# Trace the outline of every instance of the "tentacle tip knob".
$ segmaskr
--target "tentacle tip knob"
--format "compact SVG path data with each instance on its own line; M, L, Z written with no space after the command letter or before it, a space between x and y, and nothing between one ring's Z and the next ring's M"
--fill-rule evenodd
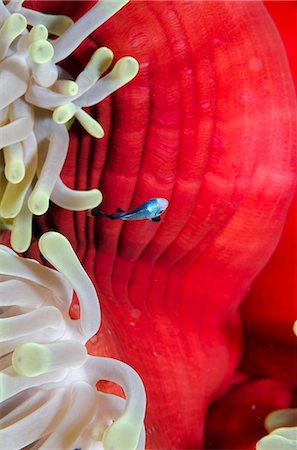
M15 252L20 253L22 253L28 250L29 247L31 242L31 236L30 239L23 239L23 238L19 236L16 238L11 237L11 245Z
M56 19L51 23L50 32L56 36L60 36L72 26L73 26L74 22L70 17L64 15L60 15L54 18Z
M65 95L71 96L75 96L78 92L79 88L77 83L71 80L68 80L65 85L64 90Z
M92 193L93 197L94 205L95 203L94 207L98 207L102 202L103 198L102 193L100 190L96 189L92 189L90 192Z
M113 70L115 78L120 78L123 82L123 84L133 79L137 74L139 70L139 64L136 59L130 56L128 56L120 59L116 64Z
M40 64L44 64L50 61L52 58L54 54L54 50L52 45L47 41L42 39L38 39L40 40L33 41L30 45L28 49L28 53L31 58L33 62Z
M74 104L70 103L67 103L56 108L53 113L52 117L54 121L58 124L64 124L71 120L75 113L76 108L75 108Z
M6 33L12 37L10 38L14 38L18 36L26 29L27 25L27 21L25 17L22 14L18 13L14 13L6 20L4 25Z
M100 138L104 137L104 131L101 125L93 118L87 113L84 110L80 109L75 114L76 118L90 135L96 138Z
M28 200L28 207L32 214L39 215L43 215L48 210L49 206L49 199L47 195L45 193L41 192L37 192L31 194Z
M32 377L37 376L47 371L48 367L48 352L46 348L42 345L35 343L27 343L17 346L15 349L12 356L12 365L17 374L28 377Z
M5 166L5 171L4 171L6 179L13 184L16 184L22 181L25 175L25 166L23 162L24 161L15 160L13 163Z
M29 41L32 42L39 40L46 40L48 37L48 29L43 24L40 24L33 26L29 33Z
M90 60L85 69L86 70L92 72L94 72L94 74L99 74L99 75L107 70L110 66L113 60L114 55L111 49L110 49L106 47L99 47L93 54Z
M135 425L132 418L123 416L107 428L103 436L103 446L105 450L112 450L122 448L133 450L137 448L138 443L140 434L140 430Z
M65 246L70 247L71 247L69 242L65 236L57 232L53 231L50 231L45 233L39 238L38 245L41 253L45 256L47 255L48 251L53 251L53 249L60 248L63 246L65 250Z

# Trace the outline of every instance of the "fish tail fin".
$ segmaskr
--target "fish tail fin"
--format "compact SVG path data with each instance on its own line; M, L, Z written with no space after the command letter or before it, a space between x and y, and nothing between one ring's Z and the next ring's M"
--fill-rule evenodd
M87 216L96 217L104 217L111 220L115 220L120 218L126 214L125 212L118 213L112 214L108 214L96 208L94 208L87 211Z

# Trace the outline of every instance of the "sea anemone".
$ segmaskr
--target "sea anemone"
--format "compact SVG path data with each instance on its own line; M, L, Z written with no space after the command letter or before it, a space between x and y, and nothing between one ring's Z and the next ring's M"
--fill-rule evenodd
M102 196L98 188L87 191L74 191L65 186L59 176L67 154L69 142L68 128L75 117L93 137L101 138L105 135L100 124L83 109L99 102L132 79L138 71L138 63L130 56L119 59L110 72L104 75L113 62L113 53L109 48L103 47L97 49L84 69L75 79L64 69L56 64L71 54L88 35L120 9L128 0L109 1L102 0L75 23L67 16L46 15L22 6L23 1L12 1L4 2L0 0L0 85L0 147L2 151L0 157L0 222L12 227L11 244L16 251L26 251L31 241L31 227L32 215L42 215L48 210L50 198L55 204L67 209L82 210L96 206L102 201ZM49 34L59 36L55 39L49 39ZM29 32L27 25L31 26Z
M108 343L106 354L129 362L141 376L147 391L146 427L148 448L157 449L214 448L247 448L265 434L263 419L272 409L288 407L292 396L291 384L281 395L285 404L271 407L260 420L262 429L250 427L244 416L238 424L238 434L221 422L231 410L237 418L246 397L238 395L232 409L225 406L211 430L212 446L205 436L209 407L228 395L237 380L237 368L248 339L244 340L239 306L249 291L254 280L272 255L281 234L296 184L296 98L286 55L276 28L261 2L161 2L144 1L130 3L92 35L73 56L72 65L78 64L93 45L110 45L117 55L124 55L129 50L140 63L139 75L128 85L99 104L96 112L106 131L105 139L95 140L86 135L75 137L62 173L62 179L81 189L96 183L104 193L103 210L113 211L118 207L129 208L157 195L169 199L169 209L160 224L128 223L89 218L85 214L62 210L53 205L51 212L37 219L39 233L51 227L62 230L69 238L98 287L105 324L111 332L104 338ZM37 3L36 7L58 12L70 13L69 2ZM92 352L100 354L102 340L100 334L89 344ZM84 2L75 12L78 17L92 2ZM258 391L247 390L246 403L251 410L250 392L257 397ZM262 304L268 316L270 309L269 298ZM271 382L270 399L278 385ZM261 367L269 364L264 354ZM257 318L253 315L248 320L255 324ZM241 432L246 425L246 436Z
M94 47L109 46L119 58L131 52L141 64L139 74L132 82L100 103L92 115L99 118L105 132L104 139L97 140L85 133L78 133L79 125L75 123L71 130L72 144L60 177L72 188L87 189L98 185L104 194L103 208L108 211L135 206L157 194L170 199L170 207L160 224L124 224L91 219L84 213L66 211L53 205L51 212L36 219L36 233L52 228L61 230L70 240L88 272L97 282L106 332L97 334L88 345L93 354L111 356L129 362L142 377L148 396L146 427L149 449L220 448L254 450L256 441L265 434L262 423L270 410L291 406L293 387L270 381L267 391L271 401L276 397L281 405L270 405L260 419L257 409L252 410L261 430L245 418L253 405L252 396L258 400L264 383L239 392L231 408L227 401L209 434L217 446L205 441L205 430L209 421L209 407L226 398L238 380L237 368L244 349L251 343L248 336L242 332L242 313L238 307L248 293L254 280L271 256L280 237L296 183L296 100L287 60L279 35L262 2L133 1L83 42L69 62L74 69L86 63ZM280 279L280 270L270 272L278 307L271 308L271 296L260 298L265 315L260 323L256 314L251 314L248 321L264 330L261 365L249 366L258 373L245 372L245 380L262 379L268 366L272 381L280 369L292 375L292 363L279 364L280 359L269 356L272 331L280 340L279 321L274 327L269 320L289 309L280 307L284 301L284 290L274 286ZM76 20L93 2L58 2L34 1L31 6L41 10L67 14ZM236 418L235 424L224 419L232 412ZM31 246L30 255L36 257L35 247ZM259 344L259 335L254 333L255 343ZM282 2L281 9L288 5Z
M58 271L43 266L34 260L20 257L7 247L1 246L0 252L1 346L1 444L3 448L17 450L33 443L32 449L45 449L102 448L106 450L119 449L143 449L145 437L143 423L145 408L145 392L140 378L132 368L118 360L87 355L85 344L100 327L100 309L95 289L80 263L68 241L63 235L55 232L47 232L39 239L39 246L42 254ZM96 390L97 380L109 380L118 384L123 388L126 399ZM80 310L80 320L71 320L68 313L74 289L78 298Z

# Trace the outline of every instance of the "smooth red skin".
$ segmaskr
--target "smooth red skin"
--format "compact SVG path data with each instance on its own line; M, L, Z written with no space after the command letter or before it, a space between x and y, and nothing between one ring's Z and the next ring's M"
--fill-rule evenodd
M242 316L244 320L247 333L256 337L279 344L275 350L293 352L296 340L292 332L292 321L296 316L296 289L297 275L296 271L297 231L297 199L296 194L294 200L290 207L282 237L272 257L256 280L242 308ZM292 74L295 84L295 91L297 83L297 61L295 56L297 33L296 25L297 21L297 2L278 2L265 2L266 6L277 26L285 45ZM292 384L296 383L292 369L292 354L291 352L290 364L280 364L278 368L274 367L271 371L267 364L264 373L274 374L276 378L285 380ZM275 356L268 362L279 360ZM267 312L267 302L269 302L269 307Z
M295 0L270 0L263 3L271 16L280 34L285 47L289 62L293 79L296 87L297 83L297 69L296 48L296 38L297 6Z
M296 407L296 367L294 363L296 356L296 338L293 333L292 324L296 314L296 217L297 197L291 206L282 237L272 257L254 283L241 309L241 315L244 327L244 347L240 370L246 374L236 379L236 386L210 408L207 418L207 431L206 435L207 449L254 450L256 441L267 433L264 427L263 421L267 414L277 409ZM248 381L256 378L257 381Z
M246 352L243 362L246 372L258 375L261 371L263 375L273 376L294 386L296 382L296 376L293 372L292 362L297 341L292 329L293 322L296 317L296 289L297 275L296 271L297 239L297 198L295 194L295 198L290 208L280 242L270 260L256 280L241 309L241 315L244 321L245 331L247 338ZM295 84L297 84L297 66L293 45L297 37L296 25L297 21L297 2L286 2L284 7L284 2L268 2L266 6L277 25L285 44ZM263 358L263 352L271 352L271 358Z
M296 356L296 338L293 333L292 327L296 314L296 307L297 275L296 271L297 237L297 196L291 205L281 239L273 255L254 283L240 311L244 327L244 349L240 369L252 378L264 378L264 381L246 383L246 380L225 396L210 409L207 422L208 426L207 435L208 448L224 448L240 450L254 449L256 440L267 433L263 425L263 418L271 411L280 408L296 407L296 367L294 363ZM296 42L297 4L293 2L267 2L266 5L276 24L285 44L294 80L296 86L297 78L297 67L293 42ZM224 425L222 433L222 418L228 414L228 420L224 420ZM250 408L251 404L257 405L254 413ZM237 408L233 407L237 401Z
M77 125L73 128L70 151L63 172L63 179L69 186L82 189L100 186L105 198L102 208L111 212L118 206L127 208L155 196L164 196L170 200L170 208L160 224L111 222L89 218L83 213L75 213L52 207L50 213L39 221L40 230L58 229L70 239L81 260L98 287L103 313L103 326L89 345L90 352L119 358L132 365L143 379L148 395L147 419L148 449L202 448L205 415L208 405L228 390L241 353L241 328L238 307L255 277L268 260L280 236L295 183L295 99L285 54L274 26L259 2L132 2L104 25L77 50L67 66L78 72L98 45L106 45L113 49L117 60L122 55L132 54L140 63L140 71L135 80L90 111L98 117L106 132L105 139L94 141ZM33 8L49 12L62 12L77 17L91 5L71 2L33 2Z
M264 419L272 410L286 408L291 400L291 389L276 380L264 379L260 380L244 381L240 386L236 386L230 390L223 400L218 402L215 406L210 408L207 424L207 431L206 448L217 450L255 450L255 438L267 434L264 427ZM213 433L213 429L218 431Z
M296 387L296 373L293 362L296 356L297 340L293 332L293 324L296 319L296 234L297 224L296 217L297 197L290 209L282 238L275 252L269 262L256 280L241 310L241 314L243 319L246 338L245 352L241 366L244 371L253 376L261 376L272 377L292 387Z

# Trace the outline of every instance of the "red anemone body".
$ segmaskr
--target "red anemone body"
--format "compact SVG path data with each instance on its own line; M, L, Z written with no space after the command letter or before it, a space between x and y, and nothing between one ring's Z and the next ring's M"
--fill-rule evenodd
M91 110L105 130L105 138L95 141L76 124L72 129L70 150L62 175L65 183L74 188L82 189L100 187L104 196L103 209L112 213L117 206L126 209L155 196L168 198L170 205L165 217L159 224L111 222L52 207L50 212L38 222L41 230L58 229L70 239L86 269L96 282L103 311L103 326L89 345L89 352L123 359L138 371L146 387L148 400L146 424L148 440L147 449L203 449L205 419L209 405L223 396L237 379L234 375L242 353L242 326L238 309L256 276L268 261L280 237L296 181L295 95L285 52L275 26L261 2L132 1L84 42L65 64L72 74L82 69L97 46L109 46L117 57L133 55L140 63L140 72L133 81ZM76 19L91 6L92 2L36 2L29 5L45 12L62 12ZM216 445L225 445L220 440L223 414L223 410L211 419L217 428ZM246 322L251 323L254 312L252 307L245 312ZM226 408L242 408L227 398ZM254 373L245 369L249 359L248 353L242 367L251 377ZM248 398L250 388L243 386L243 397ZM282 404L288 402L290 396L287 389Z

